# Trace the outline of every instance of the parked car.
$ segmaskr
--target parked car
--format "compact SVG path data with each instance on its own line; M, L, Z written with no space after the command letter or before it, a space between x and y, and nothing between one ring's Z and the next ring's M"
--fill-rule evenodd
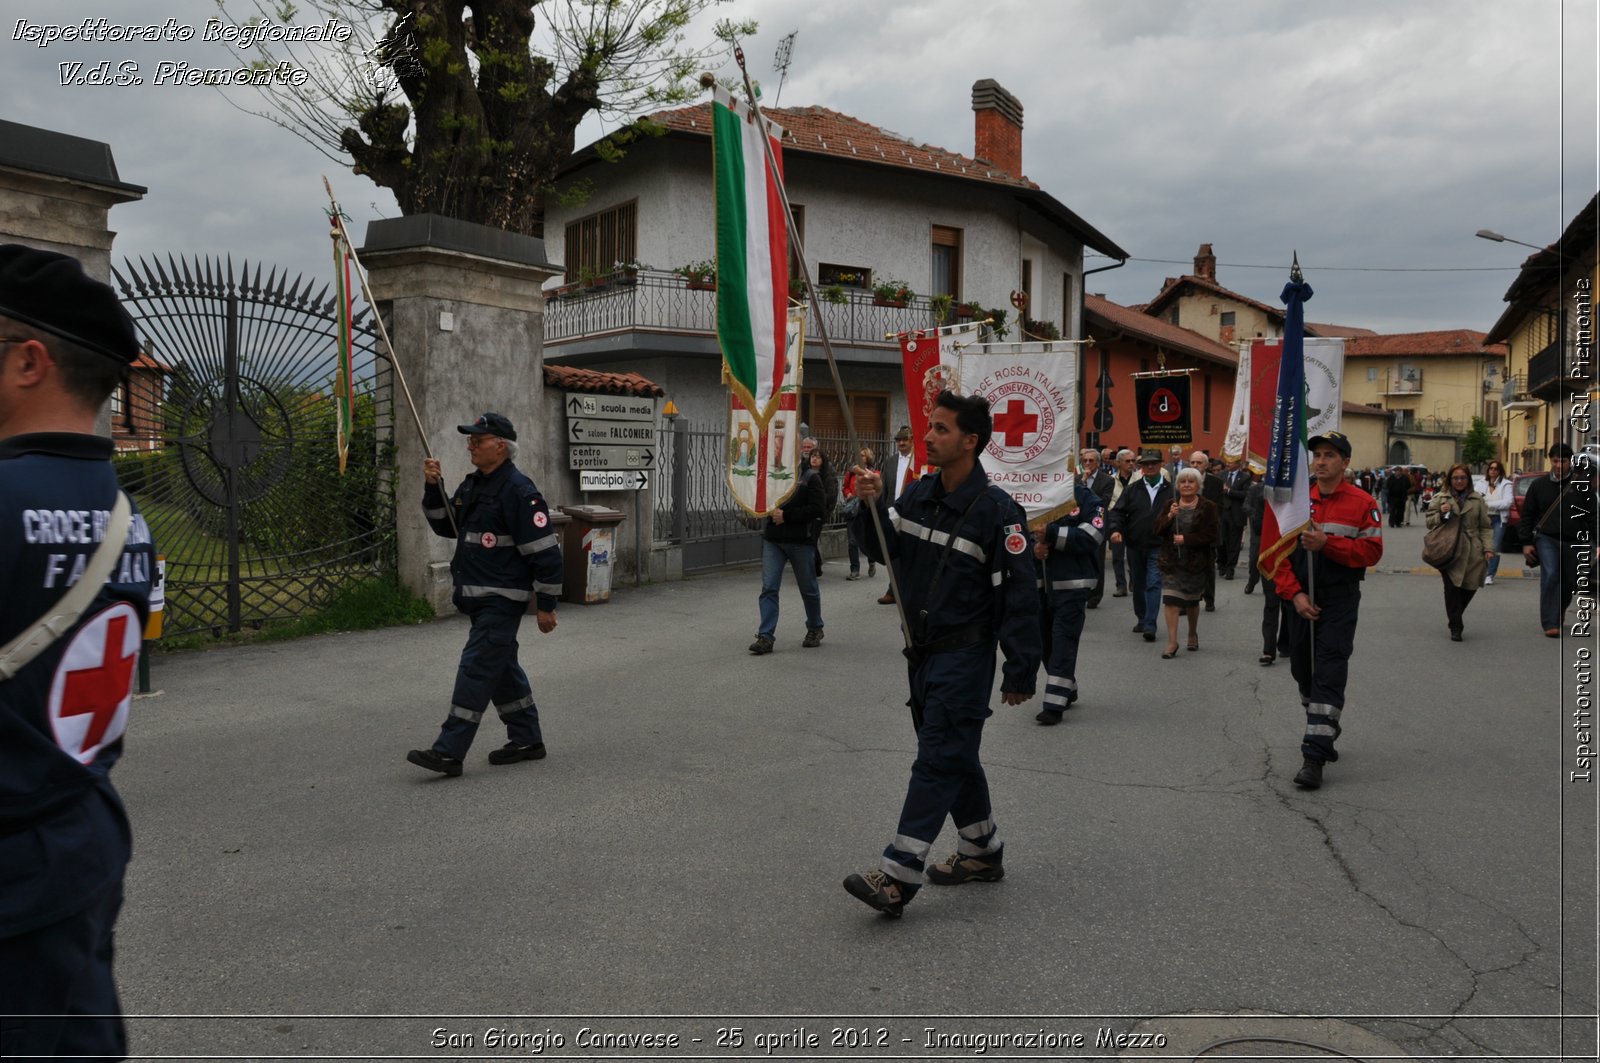
M1510 526L1502 538L1501 553L1520 553L1523 545L1517 530L1520 520L1522 503L1533 481L1550 474L1546 472L1518 473L1513 480L1513 501L1509 517Z

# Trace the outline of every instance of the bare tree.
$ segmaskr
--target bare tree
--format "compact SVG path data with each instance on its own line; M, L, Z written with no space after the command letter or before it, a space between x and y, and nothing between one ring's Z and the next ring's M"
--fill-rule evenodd
M616 124L599 146L602 157L615 160L633 139L661 131L638 114L688 101L695 91L689 76L722 45L688 46L687 30L697 14L732 0L309 0L298 6L287 0L244 0L254 14L240 19L220 0L225 22L254 32L249 41L259 70L297 72L256 87L271 107L250 111L295 133L327 155L393 192L404 214L435 213L531 235L542 236L545 199L563 161L574 151L577 126L592 113ZM288 40L277 28L305 29L330 26L334 41ZM755 33L755 24L720 21L713 32L720 40Z

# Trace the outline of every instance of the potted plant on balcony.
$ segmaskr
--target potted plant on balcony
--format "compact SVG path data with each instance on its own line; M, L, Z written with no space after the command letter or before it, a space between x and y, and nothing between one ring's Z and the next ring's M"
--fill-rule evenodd
M949 294L937 294L929 297L929 305L937 324L942 326L946 323L952 311L954 304L953 296Z
M585 294L602 291L610 286L611 280L609 273L602 273L591 266L584 266L579 270L578 283Z
M618 262L613 264L611 271L611 279L620 286L633 286L637 284L639 272L643 267L637 262Z
M903 281L895 280L883 280L873 286L874 305L896 307L905 307L915 294L910 289Z
M580 287L576 280L572 282L560 285L550 291L556 299L562 301L569 300L576 297L580 294Z
M716 263L710 260L697 261L675 268L674 272L685 278L687 288L691 290L716 290Z
M983 313L985 317L992 319L988 327L992 332L994 339L1003 340L1009 333L1011 328L1006 324L1008 317L1008 311L1003 308L991 308Z
M821 290L821 298L830 304L841 305L848 301L844 287L840 284L832 284Z
M954 317L958 320L968 320L978 317L984 312L980 303L976 301L966 301L955 304L953 308Z
M1022 324L1022 331L1028 338L1041 341L1054 341L1061 339L1058 327L1051 321L1040 321L1024 318Z

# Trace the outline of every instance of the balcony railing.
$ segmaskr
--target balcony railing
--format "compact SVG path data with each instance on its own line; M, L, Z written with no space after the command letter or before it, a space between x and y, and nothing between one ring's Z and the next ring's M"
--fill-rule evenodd
M1403 376L1396 374L1388 374L1382 394L1388 396L1418 395L1423 391L1423 374L1421 370L1408 370Z
M640 271L630 284L616 279L601 287L582 288L565 298L546 292L545 339L550 346L609 333L636 331L714 335L716 328L716 291L689 288L682 276L664 271ZM871 293L847 289L844 303L823 302L808 311L807 339L817 338L816 319L819 312L833 341L849 346L891 348L884 335L936 325L929 299L915 296L903 307L876 305Z
M1527 390L1534 399L1557 400L1564 394L1584 390L1593 384L1594 377L1591 366L1580 376L1567 359L1568 346L1554 342L1530 357L1527 376Z
M1526 400L1530 398L1528 391L1526 374L1518 373L1508 376L1502 389L1501 401L1503 406L1508 405L1514 402Z
M1406 416L1410 411L1395 411L1394 432L1416 435L1464 436L1470 427L1466 422L1460 420L1444 419L1431 416L1425 417Z

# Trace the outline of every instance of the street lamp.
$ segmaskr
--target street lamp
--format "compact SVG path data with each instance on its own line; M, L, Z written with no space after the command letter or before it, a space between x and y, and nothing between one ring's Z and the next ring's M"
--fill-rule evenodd
M1480 229L1474 234L1478 237L1495 242L1509 242L1541 251L1546 250L1546 247L1536 245L1513 239L1488 229Z

